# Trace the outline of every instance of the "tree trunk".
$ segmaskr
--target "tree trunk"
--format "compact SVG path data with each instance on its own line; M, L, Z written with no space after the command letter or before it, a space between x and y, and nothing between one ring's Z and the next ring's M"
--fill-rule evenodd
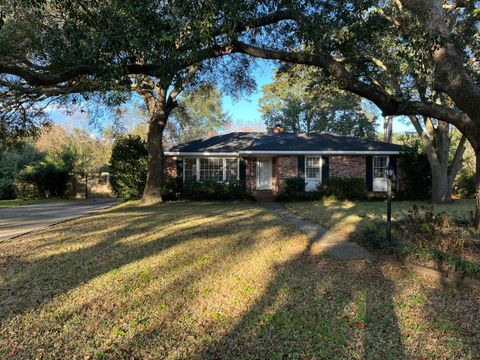
M448 170L443 166L437 162L430 161L430 166L432 174L432 192L431 199L432 203L439 204L449 203L452 202L451 193L451 188L449 182L448 173L447 175Z
M476 160L475 189L475 204L476 202L475 212L474 225L477 230L480 231L480 149L476 148L475 150Z
M166 124L166 113L164 104L157 105L157 108L151 116L149 124L149 128L147 138L148 164L148 170L146 183L142 199L142 204L152 204L162 202L162 191L164 176L163 132Z
M384 139L383 141L388 143L392 143L393 122L393 118L392 116L388 116L384 118Z

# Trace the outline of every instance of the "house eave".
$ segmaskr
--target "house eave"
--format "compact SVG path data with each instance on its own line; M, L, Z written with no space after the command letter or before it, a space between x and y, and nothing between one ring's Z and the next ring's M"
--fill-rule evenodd
M318 151L255 151L243 150L236 152L193 152L171 151L166 151L164 155L171 156L215 156L220 157L231 156L254 155L300 155L397 155L401 153L400 151L381 151L377 150L373 151L338 151L334 150Z
M322 151L240 151L239 154L242 155L396 155L400 154L400 151L349 151L327 150Z

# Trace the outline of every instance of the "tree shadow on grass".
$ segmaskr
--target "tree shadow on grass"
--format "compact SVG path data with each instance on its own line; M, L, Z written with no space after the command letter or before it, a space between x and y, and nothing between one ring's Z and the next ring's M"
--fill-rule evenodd
M69 224L65 224L57 231L61 232L59 241L46 240L50 246L59 245L58 251L44 257L27 259L14 253L0 262L0 269L4 275L5 283L0 289L0 320L6 321L11 317L33 308L38 308L60 295L112 270L137 261L169 250L186 242L196 242L211 238L222 231L232 223L254 221L255 212L240 219L233 217L224 216L212 221L208 218L228 213L228 209L216 206L202 206L198 213L174 204L167 205L113 210L108 213L81 219ZM108 228L112 217L121 223L102 234L98 241L71 248L63 247L64 243L76 245L80 244L95 232ZM204 224L189 224L189 218L202 219ZM19 239L28 243L24 252L28 251L28 246L39 239ZM196 260L195 258L184 259L186 264ZM90 231L89 224L95 224L95 231ZM159 223L160 227L153 227ZM173 213L167 213L170 209Z
M414 356L436 358L461 358L472 359L480 358L480 292L457 288L443 279L437 280L419 278L406 270L398 270L405 277L403 282L397 277L394 283L385 277L383 296L388 296L388 288L395 292L401 296L399 303L402 321L403 336L409 339L409 350L415 352ZM345 231L353 241L367 243L365 228L372 230L372 221L366 213L351 226L353 231ZM389 303L377 303L373 300L378 297L378 291L372 291L367 306L367 314L374 318L379 318L378 324L390 321L393 310L388 310L382 319L382 311ZM382 347L383 337L381 333L382 326L368 328L371 321L365 324L366 336L364 343L365 348ZM354 204L346 209L338 208L335 212L337 225L333 227L341 233L349 222L349 216L356 213ZM379 223L379 231L381 236L384 230L383 226ZM376 355L376 351L370 353ZM372 281L377 277L373 276Z
M264 293L241 319L237 322L236 326L219 340L209 344L194 357L219 359L236 358L248 359L267 358L272 359L276 358L359 359L405 359L401 336L392 300L394 288L390 280L384 277L375 261L337 261L314 253L314 245L311 241L303 252L286 263L278 265L274 271L275 276Z

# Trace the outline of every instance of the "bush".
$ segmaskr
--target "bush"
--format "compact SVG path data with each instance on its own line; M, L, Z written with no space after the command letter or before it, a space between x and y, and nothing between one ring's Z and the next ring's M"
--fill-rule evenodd
M475 174L469 174L465 172L464 172L459 175L459 176L456 182L456 190L459 195L464 198L473 198L475 195Z
M13 147L3 151L0 154L0 199L13 199L17 197L15 184L15 180L18 173L28 165L37 162L43 158L44 156L40 153L28 142L22 142Z
M251 199L252 197L247 191L244 184L238 181L223 182L219 182L211 180L207 180L200 182L192 179L187 181L183 185L183 191L182 195L185 199L196 200L240 200Z
M419 151L420 145L418 144L417 146L406 149L399 157L399 166L404 174L402 178L403 188L401 192L397 192L397 198L408 200L425 200L430 198L432 185L430 164L425 154Z
M43 198L60 197L64 196L68 186L68 182L70 178L69 173L63 169L58 167L51 163L45 162L40 162L36 164L28 166L17 175L15 183L17 196L24 199Z
M388 250L391 245L387 242L386 237L386 222L379 216L373 219L368 219L368 221L364 221L359 224L358 227L353 236L355 241L370 249L379 250Z
M180 191L180 187L178 182L176 178L168 176L166 176L164 180L164 185L162 191L162 199L166 201L172 201L177 200L178 195Z
M112 187L119 197L127 199L137 198L141 197L145 186L148 168L147 163L148 152L143 141L137 136L126 136L116 140L113 147L110 163L110 180Z
M447 253L455 254L459 255L464 251L468 243L467 238L463 235L464 229L457 226L453 223L448 215L444 212L434 214L433 207L423 208L424 212L420 212L418 207L414 205L412 210L409 211L406 222L402 227L402 231L398 234L403 244L412 244L417 247L427 249L435 249Z
M312 201L321 199L321 194L317 191L305 191L305 185L306 187L305 179L301 177L289 177L284 180L283 186L280 192L276 198L277 201Z
M319 186L319 192L324 196L333 196L338 199L343 200L361 200L367 198L367 187L364 179L353 177L329 177L322 182Z

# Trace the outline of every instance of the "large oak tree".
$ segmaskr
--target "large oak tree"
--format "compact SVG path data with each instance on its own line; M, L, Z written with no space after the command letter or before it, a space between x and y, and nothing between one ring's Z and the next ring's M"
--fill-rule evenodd
M169 117L176 105L179 94L194 82L199 73L203 73L210 64L205 61L234 52L229 39L233 36L290 17L288 12L279 12L272 15L258 14L256 2L194 1L190 2L140 1L135 0L117 1L61 1L47 0L29 1L8 2L2 10L2 27L0 31L0 84L2 91L0 96L2 124L7 123L2 119L14 119L19 124L26 124L42 111L37 106L77 94L86 95L93 93L102 94L108 98L127 92L135 92L143 98L149 115L149 127L147 139L148 159L148 173L142 201L149 203L160 201L163 178L163 134ZM38 110L30 115L32 109Z
M410 115L427 117L453 124L468 138L477 155L477 198L476 225L480 227L480 88L478 84L478 42L470 40L478 31L478 5L476 1L462 2L435 0L398 0L378 1L368 0L336 1L332 0L272 1L177 2L146 2L140 1L106 2L48 1L43 4L61 9L61 20L56 16L48 27L48 36L44 36L45 22L40 22L39 29L31 26L34 32L25 46L18 38L12 41L9 31L15 35L16 27L7 25L15 16L7 13L0 41L12 47L0 53L0 72L4 86L9 89L34 92L48 93L48 86L56 86L55 91L62 91L65 84L77 86L80 92L85 78L97 85L110 84L113 78L120 87L132 75L155 77L157 86L144 88L156 91L149 96L162 101L152 107L150 158L152 174L146 188L146 196L157 199L161 173L161 135L170 110L175 101L169 94L189 77L190 71L207 59L234 53L319 67L342 89L370 100L380 108L384 115ZM402 72L398 88L392 85L390 71L385 71L382 64L398 66L391 58L405 60L414 71ZM38 38L49 40L33 46L36 51L24 52L31 48L29 40ZM426 99L410 89L425 87ZM448 101L440 104L432 98L435 92ZM69 44L61 56L46 56L64 47ZM81 37L71 29L86 29ZM394 46L377 46L382 41ZM11 75L20 83L11 82ZM273 25L262 31L262 26ZM18 42L20 51L14 46Z

